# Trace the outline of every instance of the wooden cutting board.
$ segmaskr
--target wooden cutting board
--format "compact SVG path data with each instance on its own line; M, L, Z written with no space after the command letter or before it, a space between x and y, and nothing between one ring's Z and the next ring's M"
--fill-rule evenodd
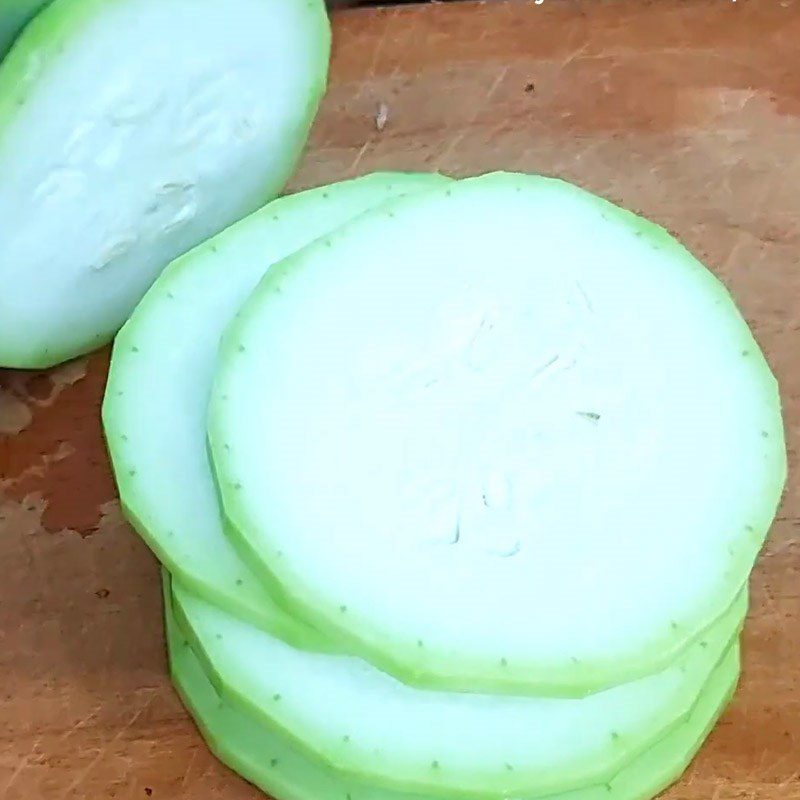
M333 12L335 48L330 89L294 187L302 187L378 169L437 169L460 175L501 168L545 172L573 180L667 226L720 275L737 299L782 383L791 467L796 467L800 417L800 2L785 0L622 2L545 0L540 5L514 2L463 3ZM91 799L242 800L260 795L212 759L166 680L157 563L122 519L103 445L98 415L108 359L104 352L41 374L0 372L0 799L9 800ZM800 799L800 492L793 472L780 515L755 574L750 617L744 638L744 676L736 700L682 782L668 794L673 800Z

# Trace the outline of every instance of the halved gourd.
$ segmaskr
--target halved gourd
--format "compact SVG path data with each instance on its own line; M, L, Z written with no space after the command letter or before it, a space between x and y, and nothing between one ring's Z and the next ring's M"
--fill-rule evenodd
M250 213L278 194L293 170L303 148L327 80L330 33L324 0L66 0L56 0L35 15L0 66L0 367L44 368L94 349L110 341L155 278L171 260Z

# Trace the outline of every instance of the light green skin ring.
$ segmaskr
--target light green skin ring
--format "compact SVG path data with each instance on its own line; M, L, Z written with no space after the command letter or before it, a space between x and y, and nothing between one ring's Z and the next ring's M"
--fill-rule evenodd
M340 657L328 660L328 667L336 671L336 680L323 673L309 683L306 670L315 668L301 655L287 655L283 648L267 643L266 649L253 648L254 640L265 638L193 596L172 577L171 610L215 690L227 704L250 717L314 761L320 761L343 775L399 791L421 792L447 798L479 798L545 795L606 781L664 737L681 728L692 714L701 690L740 634L747 608L747 593L743 592L734 605L680 665L680 684L634 726L608 704L601 728L601 738L610 729L620 729L598 748L595 734L593 749L567 757L568 742L559 734L553 746L561 760L555 764L552 756L532 756L533 741L521 745L531 763L505 752L496 764L469 754L451 755L446 746L451 737L470 736L476 724L483 730L493 730L498 741L508 739L511 725L476 711L456 726L447 722L451 706L442 703L438 692L401 690L401 696L416 709L411 717L393 723L396 698L376 696L375 681L359 679L369 667L343 672L347 677L342 685ZM405 761L361 728L359 719L379 715L401 740L416 738L412 731L430 728L438 731L430 752ZM526 728L547 730L549 716L537 716L537 707L533 703L526 707ZM600 714L593 698L569 702L586 704L577 716L590 728L589 718ZM445 728L438 730L424 708L432 703L433 717L444 721ZM321 709L310 714L327 720L320 727L308 718L310 704ZM639 706L636 697L618 698L625 709ZM660 690L650 681L650 688L642 687L639 698ZM320 708L326 696L332 697L329 708ZM325 735L332 725L339 733ZM272 664L266 671L257 665Z
M171 613L168 579L165 575L166 627L170 666L173 683L211 751L227 766L277 800L431 800L430 795L396 792L342 775L308 758L290 743L247 715L229 706L214 690L193 650ZM654 745L634 762L618 772L608 783L547 796L547 800L649 800L679 779L702 745L733 696L739 676L739 641L732 644L728 654L709 680L690 718L679 728Z
M190 590L240 618L249 621L298 648L321 651L342 649L287 613L235 550L221 527L215 486L205 447L205 405L211 385L214 358L223 329L270 265L346 220L398 194L428 188L449 180L442 176L426 174L378 173L286 196L271 203L173 262L162 272L116 337L102 409L105 436L125 516L156 555ZM175 337L180 332L174 351L164 347L165 337ZM182 375L186 388L175 380ZM162 469L172 476L165 482Z
M578 697L659 672L719 620L744 586L773 520L786 479L786 454L778 388L768 364L725 287L662 228L565 182L533 176L497 173L457 182L452 190L445 188L392 202L392 207L369 213L286 259L269 272L249 298L223 337L209 410L209 441L228 533L253 570L292 613L360 657L405 683L445 690ZM444 206L446 196L473 190L477 198L481 183L495 191L523 191L536 186L589 208L599 217L626 228L641 243L672 259L680 279L716 308L730 342L730 359L742 357L742 370L751 376L751 395L760 405L752 436L757 441L757 424L764 438L753 447L753 472L740 519L732 531L724 578L715 575L713 586L703 589L703 601L677 621L663 623L623 657L617 653L545 663L537 654L499 659L496 652L454 656L448 648L416 633L408 621L400 634L373 619L361 595L358 609L328 588L321 592L295 552L290 564L280 537L286 532L282 522L261 512L255 487L261 483L252 471L257 459L248 455L246 470L239 459L245 448L243 408L256 399L246 386L257 362L261 321L276 318L265 313L272 300L288 308L290 287L326 266L349 263L337 255L360 241L381 242L391 251L391 233L407 216L416 221ZM381 575L383 566L369 570L369 575ZM252 426L247 422L251 443L256 441ZM303 552L310 552L308 537Z

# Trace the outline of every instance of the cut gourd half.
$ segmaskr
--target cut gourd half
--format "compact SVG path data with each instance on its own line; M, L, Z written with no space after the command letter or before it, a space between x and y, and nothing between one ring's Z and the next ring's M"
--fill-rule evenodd
M656 742L686 722L706 682L740 633L748 601L744 591L726 614L679 661L662 672L580 699L497 696L416 689L401 683L359 659L348 656L301 651L191 595L173 578L173 611L220 696L309 755L353 777L398 790L415 791L447 797L477 797L538 796L606 782Z
M0 7L0 58L3 57L27 22L33 17L38 10L47 4L50 0L2 0Z
M242 560L224 534L206 446L206 411L220 335L269 266L354 216L401 193L429 189L447 181L443 176L396 173L379 173L283 197L271 203L169 265L148 292L116 338L102 410L105 434L125 515L161 561L191 589L234 614L251 621L299 647L312 646L322 650L329 646L306 625L286 613Z
M432 795L396 791L341 773L309 757L289 740L262 724L260 720L233 707L217 694L178 623L172 618L169 588L165 593L167 638L173 683L209 747L222 762L277 800L431 800ZM735 689L739 673L739 643L735 641L711 676L689 718L605 783L547 796L547 800L648 800L680 778L727 706ZM516 795L524 800L529 800L529 795Z
M395 201L340 228L284 261L261 282L224 335L209 410L209 439L228 530L263 579L276 585L294 614L399 680L456 690L580 696L663 670L720 617L743 587L773 519L785 480L786 458L778 387L765 358L724 286L666 231L575 186L550 178L496 172Z
M299 158L327 80L330 31L324 0L79 0L55 0L30 22L0 65L0 336L0 366L40 369L96 348L111 339L158 274L171 260L252 212L279 193Z

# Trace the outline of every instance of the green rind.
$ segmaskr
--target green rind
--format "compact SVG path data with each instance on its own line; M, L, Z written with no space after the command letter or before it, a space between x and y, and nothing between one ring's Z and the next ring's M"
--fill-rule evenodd
M5 0L4 4L0 9L0 59L4 56L26 24L32 19L36 12L47 4L50 0Z
M106 6L131 2L131 0L53 0L29 22L0 65L0 159L6 158L4 134L13 123L16 112L27 103L29 93L41 82L46 82L49 72L58 68L59 57L68 40L79 34L88 21ZM277 163L269 184L264 186L260 203L266 203L275 197L291 176L306 146L307 139L321 100L326 90L331 46L331 32L327 9L323 0L288 0L308 8L309 33L316 43L313 52L316 62L308 67L313 80L309 85L307 105L298 125L292 148L287 151L282 163ZM101 347L111 341L117 332L117 328L87 334L79 345L52 343L34 351L0 339L0 364L5 367L23 369L45 369ZM0 293L0 319L2 319L2 293Z
M209 748L221 762L277 800L429 800L429 795L396 792L343 776L305 757L284 740L262 727L254 720L229 707L216 693L207 679L199 662L171 616L168 579L165 574L165 617L171 677L176 689ZM733 645L728 658L709 682L691 719L640 757L635 763L622 770L607 783L564 793L548 795L546 800L649 800L680 778L725 710L735 690L739 674L739 642Z
M519 191L537 181L595 208L606 219L618 218L656 250L667 250L675 255L675 267L681 266L725 309L732 336L752 370L753 382L763 393L765 407L771 409L771 421L763 423L770 448L765 449L763 474L770 476L743 522L742 546L733 554L723 583L708 592L708 605L667 631L654 632L651 642L627 659L581 660L555 665L524 661L485 662L434 650L427 642L424 649L389 637L384 630L352 615L316 596L301 574L289 572L279 548L262 536L256 544L251 533L264 527L251 516L239 492L235 456L225 450L230 439L225 411L231 369L264 302L291 273L319 257L322 261L339 240L358 235L363 223L378 225L380 220L401 215L404 209L415 207L415 198L399 198L390 207L367 214L281 262L261 282L223 336L216 379L209 406L209 440L229 536L275 597L285 597L290 612L330 638L342 641L345 648L407 684L458 691L578 697L659 672L720 619L744 586L774 518L786 480L787 461L778 385L763 354L725 286L662 227L562 180L509 173L495 173L459 182L465 184L481 181ZM438 194L445 196L452 190L444 188Z
M210 293L221 279L231 292L239 271L247 275L247 283L237 291L243 298L273 261L289 253L282 250L286 239L296 239L303 244L330 231L329 216L345 219L400 193L421 190L450 180L437 174L376 173L283 197L267 205L171 263L150 288L116 338L102 408L104 431L124 514L159 559L191 590L238 617L249 621L298 648L327 652L338 650L338 645L287 613L229 546L220 526L218 536L225 549L225 564L193 557L187 546L203 547L182 508L174 514L164 510L150 482L158 476L163 442L155 442L151 463L141 463L138 438L130 430L143 426L149 428L147 415L162 415L163 408L153 386L165 387L186 367L181 358L173 364L159 362L177 319L182 336L191 337L191 324L209 326L206 320L192 321L193 306L181 316L175 311L187 305L183 298L205 280ZM225 251L252 239L264 257L263 266L231 262ZM298 235L281 238L280 229L295 226ZM198 500L205 487L191 487L190 494ZM183 481L180 470L171 470L170 481ZM215 312L219 310L219 294L213 295ZM199 443L205 441L201 425ZM321 216L324 209L335 210ZM227 318L218 322L220 329Z
M313 732L304 731L302 724L288 722L277 714L277 705L244 675L237 675L225 667L223 650L215 653L215 649L236 647L235 638L228 637L217 643L202 635L192 612L187 606L187 591L172 577L171 607L174 618L213 687L224 702L291 744L307 758L322 763L348 778L382 786L393 791L420 792L437 797L464 798L502 798L512 796L538 796L606 782L645 752L686 723L702 700L703 687L740 635L747 608L747 592L743 592L718 625L725 640L719 651L719 660L706 672L685 684L683 695L663 709L663 718L647 720L648 727L637 740L628 733L624 742L617 741L613 757L600 763L577 760L572 764L568 775L554 767L545 772L526 769L522 764L515 764L512 772L507 771L508 764L499 765L496 772L482 777L476 773L461 776L438 758L435 767L420 773L403 772L403 766L391 765L391 753L376 753L368 763L361 761L358 753L348 753L350 747L339 747L335 753L316 741ZM348 730L353 740L358 738L358 729L351 726ZM717 631L708 631L711 637L717 636Z

